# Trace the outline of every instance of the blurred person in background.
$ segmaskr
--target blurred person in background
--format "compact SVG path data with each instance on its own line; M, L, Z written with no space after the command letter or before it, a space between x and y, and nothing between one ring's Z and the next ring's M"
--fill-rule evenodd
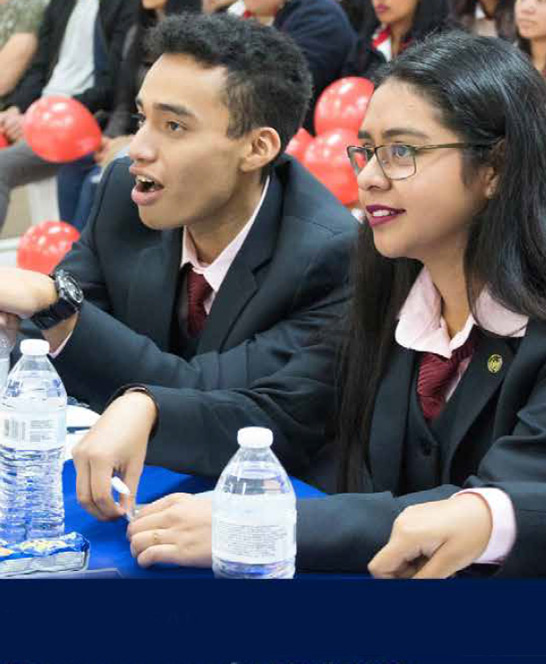
M516 23L518 44L523 51L528 54L537 70L544 76L546 76L546 0L516 0L515 9L515 19Z
M13 145L0 151L0 229L4 223L12 189L56 174L59 168L58 164L48 162L36 155L22 138L24 113L38 98L58 95L73 98L85 105L92 113L112 108L119 64L126 35L135 18L136 0L51 0L45 11L38 36L38 47L32 62L25 75L6 101L6 110L0 113L0 123Z
M364 0L363 17L358 39L344 66L344 76L358 76L372 78L379 66L393 59L412 43L418 42L433 32L443 31L453 27L450 17L449 0Z
M514 0L452 0L453 16L464 28L478 35L494 37L501 37L513 41L515 37L514 16Z
M144 33L166 16L184 11L200 11L200 0L141 0L137 14L136 22L127 35L123 50L123 57L113 111L109 114L100 149L94 154L61 167L58 176L58 191L59 207L61 219L73 225L81 231L87 221L102 172L116 156L125 153L130 141L137 128L135 99L145 75L152 63L146 58L143 47Z
M15 87L30 63L37 49L37 33L41 24L44 10L49 0L0 0L0 111L5 107L5 98Z
M304 124L307 130L313 133L313 117L315 104L323 90L333 82L342 76L343 65L355 43L356 35L346 14L336 0L244 0L244 5L238 2L226 4L225 0L204 0L203 8L206 14L226 10L247 19L254 19L265 25L270 25L289 35L299 47L306 57L313 79L314 93Z

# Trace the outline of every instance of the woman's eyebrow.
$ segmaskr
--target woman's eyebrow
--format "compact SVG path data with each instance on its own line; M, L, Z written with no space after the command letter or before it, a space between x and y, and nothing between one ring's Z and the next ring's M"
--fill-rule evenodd
M425 133L416 129L400 127L395 127L397 128L392 128L385 131L381 134L385 138L392 138L401 135L405 135L414 137L422 139L429 139L429 136Z
M382 138L387 139L402 135L406 136L410 136L426 140L429 139L429 136L423 132L415 129L401 127L397 127L386 130L382 133ZM368 131L364 130L360 130L358 133L358 138L371 140L372 136Z

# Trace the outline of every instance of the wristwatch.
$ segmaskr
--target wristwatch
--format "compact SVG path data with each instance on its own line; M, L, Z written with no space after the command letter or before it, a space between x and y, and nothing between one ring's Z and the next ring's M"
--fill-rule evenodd
M54 282L58 297L57 301L46 309L36 312L31 318L32 322L41 330L46 330L51 328L63 321L69 318L80 310L83 302L84 296L83 292L76 278L64 269L57 269L50 275Z

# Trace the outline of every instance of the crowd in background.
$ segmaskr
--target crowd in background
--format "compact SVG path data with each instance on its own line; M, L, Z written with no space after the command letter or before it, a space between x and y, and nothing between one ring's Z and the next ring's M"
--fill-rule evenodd
M0 155L0 228L6 216L11 189L25 183L58 174L60 217L80 229L85 225L101 173L116 155L124 154L136 126L134 98L149 64L143 49L143 33L167 15L185 11L226 12L238 14L243 20L252 18L290 34L306 56L313 78L314 92L304 126L313 133L313 109L318 98L326 87L343 76L359 76L372 79L380 66L395 57L407 47L430 34L460 28L487 36L497 36L518 44L531 58L539 71L546 71L546 7L542 0L323 0L202 0L126 0L122 3L89 0L85 12L75 0L59 4L57 0L0 0L0 129L10 145L20 144L10 154ZM100 119L103 130L103 141L97 153L61 168L33 156L22 139L22 115L35 98L56 93L73 96L81 101ZM76 7L88 27L86 32L78 28Z

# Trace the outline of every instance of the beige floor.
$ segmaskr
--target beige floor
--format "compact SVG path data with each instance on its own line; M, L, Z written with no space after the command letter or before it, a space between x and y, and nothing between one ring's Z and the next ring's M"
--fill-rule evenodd
M23 234L31 225L30 216L30 212L25 188L17 188L12 194L10 205L5 223L0 235L0 240L17 237Z

